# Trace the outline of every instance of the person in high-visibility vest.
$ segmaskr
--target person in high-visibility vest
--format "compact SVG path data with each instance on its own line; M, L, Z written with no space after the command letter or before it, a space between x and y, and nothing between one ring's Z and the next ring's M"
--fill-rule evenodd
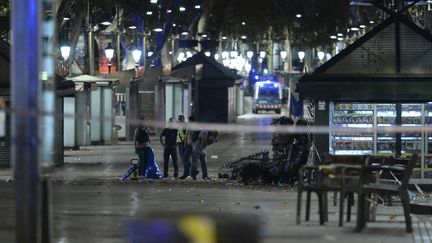
M178 121L177 125L178 124L177 143L177 148L179 156L184 168L184 172L183 175L187 174L188 169L189 170L187 165L185 164L184 153L185 143L186 135L185 118L183 115L179 115L177 119Z

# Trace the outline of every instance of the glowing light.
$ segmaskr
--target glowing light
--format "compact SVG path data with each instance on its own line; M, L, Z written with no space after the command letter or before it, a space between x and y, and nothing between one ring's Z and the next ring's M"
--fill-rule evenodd
M181 6L180 8L179 6L179 11L182 12L183 12L187 9L185 7Z
M70 49L72 49L68 46L64 46L60 47L61 54L64 60L67 60L68 59L70 54Z
M264 69L263 72L266 76L268 73L268 69Z
M156 27L153 31L157 32L161 32L164 30L160 27Z
M179 53L177 58L178 62L181 62L185 57L185 53L183 52L181 52Z
M206 55L204 56L210 57L211 56L211 52L210 51L206 51L204 54Z
M252 58L254 54L253 51L247 51L247 53L246 54L249 59L251 59Z
M264 51L260 51L259 55L260 55L261 58L265 58L266 54L266 52Z
M192 52L188 51L186 53L186 57L189 58L193 56Z
M220 55L216 53L214 56L215 60L219 60L220 56Z
M331 39L335 40L336 38L337 40L337 36L333 35L331 35L330 38Z
M286 59L287 55L287 51L280 51L280 55L282 59Z
M105 21L100 24L107 26L111 25L111 22L107 21Z
M303 16L300 14L296 14L297 19L298 18L301 18Z
M225 51L222 52L222 57L223 59L227 59L229 56L229 52Z
M303 60L305 56L305 52L304 51L300 51L297 53L300 60L301 62Z
M320 50L317 54L319 60L322 61L324 59L325 53L321 51Z
M184 36L188 35L188 32L185 31L180 34Z
M147 10L146 15L150 15L149 16L153 14L153 12L152 11L148 11Z
M108 60L111 61L112 57L113 59L114 54L114 50L112 46L111 47L111 43L108 43L108 45L106 49L103 51L105 51L105 55Z
M128 27L130 29L136 29L137 27L133 25Z
M199 5L195 5L195 9L200 9L202 7Z
M142 51L137 49L136 49L132 51L132 55L133 59L135 62L136 63L138 63L141 57Z
M240 37L242 38L240 39L246 39L248 38L244 35Z
M234 58L238 56L238 52L234 50L235 51L231 51L230 54L231 57Z

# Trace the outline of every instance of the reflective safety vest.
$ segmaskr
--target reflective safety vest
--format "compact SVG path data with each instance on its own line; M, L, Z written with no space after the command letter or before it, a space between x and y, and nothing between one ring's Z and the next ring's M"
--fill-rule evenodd
M184 144L186 138L186 134L185 130L181 129L179 129L177 135L177 143Z

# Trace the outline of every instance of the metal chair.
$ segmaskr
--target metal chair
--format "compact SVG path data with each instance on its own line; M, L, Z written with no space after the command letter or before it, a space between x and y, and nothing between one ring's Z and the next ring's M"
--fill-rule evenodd
M412 224L410 212L410 208L408 190L408 184L415 164L418 158L418 154L413 154L407 164L405 159L391 159L390 165L368 165L361 169L360 182L357 189L358 197L358 209L356 227L356 231L359 232L365 227L368 219L369 211L369 198L372 193L395 195L399 196L401 199L404 212L406 227L406 232L412 232ZM377 176L377 172L393 174L396 178L392 181L396 181L398 183L383 183L384 181ZM373 180L374 176L378 179Z
M328 165L314 166L304 166L299 171L299 177L297 205L297 215L296 220L299 225L301 222L301 216L302 194L304 190L307 194L306 201L306 208L305 221L309 220L310 213L311 193L313 192L317 194L318 200L320 224L322 225L328 220L327 209L327 192L341 192L339 208L339 225L343 226L344 204L345 198L348 198L347 220L350 220L350 216L351 212L350 208L353 203L353 193L347 193L353 191L353 188L357 188L358 182L359 171L366 161L366 156L327 156L325 163ZM308 174L305 180L304 174Z

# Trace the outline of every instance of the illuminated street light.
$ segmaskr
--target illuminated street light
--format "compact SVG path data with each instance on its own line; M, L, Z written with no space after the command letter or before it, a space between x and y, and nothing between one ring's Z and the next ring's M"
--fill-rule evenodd
M298 18L301 18L303 16L300 14L296 14L297 19Z
M303 63L303 60L305 56L305 52L304 51L300 51L297 53L301 63L302 61Z
M177 59L179 63L183 61L185 57L185 53L184 52L180 52L178 55Z
M287 56L287 51L280 51L280 55L283 61L284 60L285 60Z
M187 9L185 7L181 6L180 8L179 6L179 11L182 12L183 12Z
M214 56L215 60L219 60L220 56L220 55L216 53Z
M153 31L157 32L161 32L164 30L160 27L155 27L157 28L153 29Z
M222 54L222 59L227 59L229 56L229 52L225 51L223 51Z
M199 5L195 5L195 9L200 9L202 7Z
M265 58L266 54L266 52L264 51L260 51L259 55L261 58Z
M114 54L114 50L112 46L111 47L111 42L109 42L107 47L106 47L104 51L105 51L105 55L108 60L108 73L111 73L111 64L112 66L111 59L113 58Z
M189 58L193 56L192 52L188 51L186 53L186 57Z
M211 52L210 51L206 51L204 54L206 55L204 56L210 57L211 56Z
M132 56L135 63L135 66L138 67L142 52L141 50L137 49L136 49L132 51Z
M100 24L107 26L111 25L111 22L107 21L105 21Z
M321 51L320 50L317 54L318 58L320 62L324 59L325 55L325 53Z
M331 34L330 39L334 40L338 38L337 37L336 35L332 35Z
M150 57L155 53L152 51L150 51L147 53L148 57Z
M247 53L246 54L249 59L253 59L252 58L254 54L253 51L247 51Z
M71 50L70 46L61 46L60 48L61 54L65 62L69 57L70 53L70 48Z
M230 52L230 55L232 58L236 58L238 56L238 52L234 50Z

